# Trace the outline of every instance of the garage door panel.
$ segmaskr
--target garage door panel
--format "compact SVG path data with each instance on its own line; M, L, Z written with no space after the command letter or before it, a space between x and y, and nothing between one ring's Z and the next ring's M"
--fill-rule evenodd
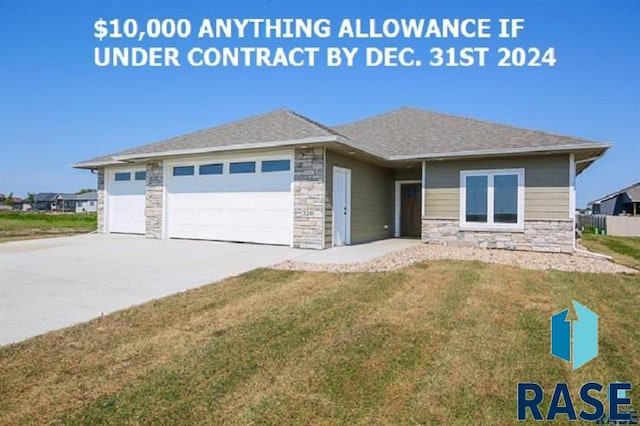
M290 191L291 179L289 174L274 176L266 176L262 174L258 177L254 174L252 175L219 175L214 178L202 176L176 177L171 177L170 190L172 194L189 193L214 193L218 194L231 193L254 192L259 193L282 192L286 192Z
M291 190L293 177L291 173L264 173L228 174L226 167L224 174L212 176L169 176L167 183L167 216L169 237L181 238L238 241L288 245L292 244L293 224L293 199Z
M262 228L291 229L292 221L286 217L289 212L285 210L258 211L254 210L250 211L234 211L230 214L229 212L216 210L209 210L192 213L188 211L179 212L173 211L170 219L172 227L172 231L176 231L176 226L180 225L199 226L204 227L208 226L225 227L239 227L257 229Z
M170 224L191 224L203 226L205 225L228 226L257 227L263 226L281 228L289 226L293 221L289 216L289 210L283 209L259 210L255 209L249 210L242 210L238 209L230 210L222 210L204 209L199 211L187 210L172 210L170 213Z
M115 182L112 174L108 174L107 191L107 202L108 221L107 228L108 232L117 233L124 233L145 234L145 181L137 181L133 180L129 181Z
M184 238L193 239L212 240L233 241L272 244L279 244L286 245L290 244L291 239L285 235L291 230L282 228L269 229L263 228L258 234L254 228L221 226L192 226L188 225L180 226L176 225L175 232L180 235L173 238Z
M172 203L171 210L194 210L193 204L198 202L198 209L229 210L243 209L250 210L263 209L290 210L290 207L285 203L292 202L290 192L276 192L260 193L256 192L240 193L228 193L181 193L177 194L171 193L170 197Z

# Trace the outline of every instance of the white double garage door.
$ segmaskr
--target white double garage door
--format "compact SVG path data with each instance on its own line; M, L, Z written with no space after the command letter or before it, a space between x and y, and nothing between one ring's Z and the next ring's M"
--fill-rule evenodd
M164 161L163 237L248 242L291 245L293 237L293 158L292 151L258 156L212 157L175 161ZM106 190L105 221L108 233L145 233L145 197L146 185L143 168L130 167L108 169L105 175Z

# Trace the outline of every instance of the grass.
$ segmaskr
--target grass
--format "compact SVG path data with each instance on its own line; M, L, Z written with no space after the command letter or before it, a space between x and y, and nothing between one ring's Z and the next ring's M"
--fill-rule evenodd
M360 274L307 273L261 269L212 285L172 296L0 349L0 424L47 423L89 424L154 423L341 423L502 424L515 422L517 382L526 380L542 384L548 393L557 381L567 381L574 390L583 382L640 381L640 330L637 326L637 308L640 302L640 276L533 271L476 262L441 261L420 264L394 273ZM549 354L549 316L569 306L574 298L600 314L600 356L575 372ZM637 400L640 396L635 388L631 395Z
M583 234L581 240L581 244L592 251L612 256L615 262L640 270L640 237L618 237L587 234Z
M79 214L71 213L54 213L18 212L2 212L0 215L0 242L37 238L48 236L66 235L92 231L96 229L97 223L97 217L95 213L83 213Z

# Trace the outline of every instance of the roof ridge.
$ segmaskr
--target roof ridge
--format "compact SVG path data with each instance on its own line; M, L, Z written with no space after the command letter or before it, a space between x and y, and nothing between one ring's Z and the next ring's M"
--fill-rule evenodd
M349 138L333 129L328 126L321 123L297 112L292 110L286 110L296 118L306 123L313 125L334 135L338 136L343 137L350 140Z
M337 125L332 126L332 128L341 127L358 123L361 123L373 120L405 109L416 109L418 108L413 108L406 106L401 107L392 109L385 112L378 113L368 117L361 119L344 123ZM427 110L422 110L425 111Z

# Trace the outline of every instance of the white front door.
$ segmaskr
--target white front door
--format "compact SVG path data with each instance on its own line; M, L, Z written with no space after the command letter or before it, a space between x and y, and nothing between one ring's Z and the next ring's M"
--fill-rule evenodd
M333 167L333 245L338 246L350 243L350 202L351 172L349 169L338 167Z

